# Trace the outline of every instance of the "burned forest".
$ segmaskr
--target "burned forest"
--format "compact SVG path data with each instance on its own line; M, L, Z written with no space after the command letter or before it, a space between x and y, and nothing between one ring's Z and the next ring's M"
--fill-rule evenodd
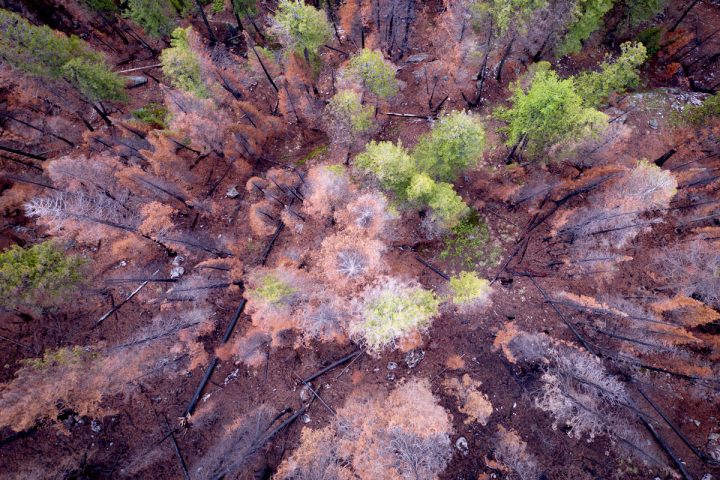
M0 479L445 480L720 479L720 2L706 0L0 0Z

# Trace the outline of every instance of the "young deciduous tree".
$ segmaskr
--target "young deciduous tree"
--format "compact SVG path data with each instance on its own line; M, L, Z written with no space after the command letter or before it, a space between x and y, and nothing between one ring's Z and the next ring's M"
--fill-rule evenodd
M413 152L413 156L419 169L439 181L453 181L464 170L476 166L484 148L485 134L483 125L475 116L463 111L455 111L447 115L442 116L433 127L431 132L421 137Z
M193 34L191 26L185 29L178 28L173 31L171 42L171 48L164 49L161 54L161 58L163 73L170 78L172 85L177 88L191 93L200 98L205 98L208 94L205 84L202 79L200 63L195 53L191 48L187 36Z
M403 337L417 331L422 331L429 327L432 319L437 315L440 302L436 295L431 291L424 289L417 284L400 281L394 278L383 278L374 285L366 289L356 303L359 319L351 325L351 333L360 338L371 352L377 353L388 347L394 348L397 342Z
M363 87L367 88L371 93L380 98L386 98L394 96L398 91L398 84L395 78L395 67L389 62L384 59L382 52L377 50L363 49L349 60L347 69L349 74L357 79Z
M464 307L472 305L481 305L486 303L489 299L491 287L489 281L480 277L474 272L462 272L451 277L449 283L452 302L456 305Z
M86 264L86 260L74 255L68 255L56 244L49 241L26 248L14 246L5 251L0 253L0 305L9 308L29 307L33 309L51 306L63 300L62 296L72 292L81 281L83 277L82 267Z
M374 110L372 106L368 105L363 105L361 95L356 91L349 89L344 89L335 94L325 108L325 112L328 117L327 126L328 132L333 142L343 146L349 147L359 138L370 133L374 128Z
M376 177L383 188L390 190L402 197L416 171L416 166L407 150L400 143L396 144L387 141L379 142L371 141L364 152L356 157L355 164L360 169L371 173Z
M583 44L592 34L602 26L602 22L606 13L612 9L615 0L578 0L574 5L573 18L569 25L568 29L556 51L559 57L580 52Z
M513 86L512 106L508 108L501 108L496 111L496 116L509 124L503 129L507 137L506 145L512 146L526 141L528 154L532 157L536 157L547 147L563 141L577 139L595 132L606 124L606 115L592 108L585 107L582 99L577 93L572 79L561 80L547 62L539 62L531 74L529 86L525 90L519 82Z
M307 60L312 60L316 59L320 48L332 38L332 30L324 11L315 8L299 0L280 0L274 19L275 29L280 35L285 46Z
M584 104L588 107L598 108L612 93L621 93L628 89L637 87L640 80L638 69L647 59L647 50L642 43L625 42L621 46L621 55L613 61L605 60L600 66L600 71L594 72L583 72L574 77L577 94L583 99Z

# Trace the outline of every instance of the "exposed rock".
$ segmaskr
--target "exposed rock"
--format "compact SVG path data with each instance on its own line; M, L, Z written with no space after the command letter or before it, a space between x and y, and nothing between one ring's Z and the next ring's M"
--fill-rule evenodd
M467 440L465 437L460 437L456 440L455 445L455 447L461 452L463 456L467 456L469 452L469 448Z
M171 268L170 277L172 279L176 279L181 277L184 273L185 272L184 267L178 266Z
M127 78L127 88L131 89L134 88L147 84L148 80L148 78L144 76L130 76L128 77Z
M425 355L425 351L417 349L419 350L412 350L408 352L405 356L405 361L408 368L412 369L416 367L421 362Z

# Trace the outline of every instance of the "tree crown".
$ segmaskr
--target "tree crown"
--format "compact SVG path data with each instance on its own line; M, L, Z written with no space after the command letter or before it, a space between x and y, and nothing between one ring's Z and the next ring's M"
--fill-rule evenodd
M200 98L205 98L208 94L204 83L202 79L199 59L193 51L188 41L188 36L191 31L191 26L185 29L178 28L173 31L171 42L171 48L164 49L161 53L161 58L163 73L169 77L173 86L180 89L191 93Z
M585 105L591 107L597 107L609 97L612 93L624 91L629 88L638 87L640 80L638 69L647 59L647 50L642 43L625 42L621 46L621 55L614 61L605 60L601 65L599 72L584 72L575 77L575 84L577 93L582 98Z
M428 173L438 180L449 181L453 180L465 169L476 166L484 148L485 136L483 125L475 116L463 111L455 111L440 118L433 128L430 133L422 136L413 153L419 169Z
M298 0L281 0L274 18L287 46L300 55L307 54L311 56L317 55L318 49L332 37L332 30L324 12L302 2Z
M385 60L381 52L376 50L363 49L350 59L348 69L350 73L358 78L367 89L378 97L385 98L394 96L398 90L397 80L395 78L395 67L389 62Z

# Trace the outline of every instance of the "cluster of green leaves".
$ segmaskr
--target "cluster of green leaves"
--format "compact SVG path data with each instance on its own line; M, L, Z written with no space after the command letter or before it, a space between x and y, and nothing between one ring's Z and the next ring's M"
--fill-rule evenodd
M627 16L629 21L632 26L636 26L652 18L661 12L665 7L669 0L626 0Z
M503 35L514 25L522 30L536 11L547 6L548 0L472 0L469 5L470 14L475 21L480 21L489 15L495 28L499 35Z
M662 37L662 29L658 27L650 27L639 32L637 38L638 42L642 43L646 47L648 59L654 57L661 48L660 42Z
M0 254L0 305L11 308L26 307L35 308L53 306L61 296L74 290L83 278L82 268L86 261L80 257L69 255L52 242L45 242L25 249L18 246L14 246Z
M152 102L139 109L133 111L132 115L139 120L155 128L163 129L167 128L167 122L168 110L164 105Z
M251 16L257 13L257 0L232 0L232 5L234 13L240 16L245 16L243 15Z
M621 92L638 86L640 80L638 68L647 60L647 50L642 43L625 42L621 46L621 55L614 61L605 60L600 66L600 71L594 72L584 72L576 76L574 80L577 94L582 98L585 105L589 107L599 107L613 92Z
M275 275L269 274L263 277L257 287L248 293L252 296L270 305L279 305L287 301L297 290L287 283L278 278Z
M459 306L482 302L487 299L490 292L490 283L488 280L481 278L474 272L463 271L459 275L455 275L451 277L449 282L452 302Z
M463 217L468 214L469 208L464 201L454 190L452 184L445 182L437 182L431 178L426 174L421 172L414 175L406 192L407 199L413 201L428 205L431 208L434 215L443 225L449 228L459 223Z
M398 339L413 330L426 328L430 323L431 319L438 314L440 302L434 292L418 287L407 287L392 281L382 289L373 291L366 300L363 309L363 321L353 328L354 332L361 335L370 351L378 351L392 344Z
M280 0L274 19L276 24L287 47L300 55L306 55L310 58L316 58L319 48L329 41L332 36L332 30L325 13L299 0Z
M171 47L163 50L160 57L162 65L163 72L170 80L173 86L180 89L191 93L200 98L204 98L208 96L206 87L202 79L200 63L198 58L188 42L188 35L191 31L191 26L186 29L178 28L173 31L171 41Z
M423 136L414 150L413 155L420 171L427 172L435 178L444 181L452 181L464 170L476 166L485 146L485 134L483 126L477 118L463 111L455 111L440 118L436 123L430 133Z
M716 118L720 117L720 93L716 93L705 100L702 105L688 105L681 114L673 116L676 123L687 123L696 126L701 126L708 122L712 118Z
M113 0L84 0L85 4L91 9L95 11L104 12L114 12L118 10L117 6Z
M575 9L572 20L565 35L556 50L558 57L580 52L584 41L588 39L593 33L601 27L603 19L606 13L612 9L615 0L578 0L575 5Z
M354 136L363 134L372 130L374 126L373 115L374 117L374 110L372 106L367 105L363 105L360 94L353 90L347 89L340 91L334 95L326 107L326 111L335 123Z
M508 124L503 130L507 137L506 146L514 146L525 139L528 156L535 157L547 147L559 142L583 137L594 132L606 124L606 116L593 108L587 107L582 97L577 93L573 78L561 80L548 62L540 62L534 65L531 75L529 88L524 89L519 81L512 86L511 108L498 108L494 115Z
M465 268L494 267L499 261L502 250L498 242L493 239L489 226L478 216L477 212L472 212L453 228L451 233L445 241L445 246L440 255L440 259L458 259Z
M147 34L156 37L161 37L170 33L174 27L178 16L183 17L187 16L193 7L193 0L128 0L128 4L125 16L135 22L142 27Z
M56 350L49 350L45 351L42 357L23 359L22 362L24 368L36 370L47 370L52 367L60 367L75 364L85 359L92 358L96 355L79 346L75 346L71 348L67 347L63 347Z
M454 112L441 118L430 132L422 137L411 155L400 143L371 141L365 151L356 158L356 166L374 175L385 189L392 190L400 199L429 206L437 220L446 228L452 228L469 212L469 208L447 180L454 180L462 170L476 165L484 147L484 129L478 119L465 112Z
M371 92L378 97L383 98L393 97L398 91L398 84L395 78L395 67L384 59L383 54L377 50L363 49L349 60L348 68L348 72L355 77Z
M103 55L90 47L87 43L75 36L68 37L45 26L34 26L21 16L0 8L0 58L16 68L35 76L58 79L65 78L87 99L91 101L111 100L123 102L126 98L124 90L125 83L122 77L112 72Z

